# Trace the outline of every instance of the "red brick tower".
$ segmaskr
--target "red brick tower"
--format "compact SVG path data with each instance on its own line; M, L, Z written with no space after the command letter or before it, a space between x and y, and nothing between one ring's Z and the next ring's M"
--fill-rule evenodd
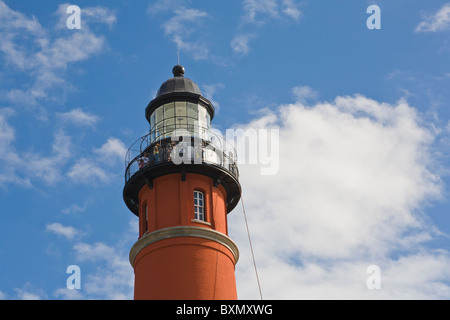
M227 215L238 204L241 192L234 149L228 148L225 140L211 130L210 123L214 116L214 107L210 101L202 96L198 86L192 81L184 77L184 68L178 65L173 68L173 77L162 84L155 98L146 108L146 118L150 125L150 133L137 141L129 150L126 163L125 184L123 194L126 205L139 219L139 238L130 251L130 260L135 272L135 299L190 300L237 299L235 275L235 268L239 255L238 247L228 236Z

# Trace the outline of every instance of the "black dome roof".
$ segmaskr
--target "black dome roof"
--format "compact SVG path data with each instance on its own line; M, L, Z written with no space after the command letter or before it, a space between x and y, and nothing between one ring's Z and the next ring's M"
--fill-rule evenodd
M155 98L149 103L145 110L145 117L150 124L150 116L154 110L163 104L175 101L188 101L194 103L200 103L207 108L212 121L214 117L215 109L212 103L207 98L203 97L201 91L196 83L189 79L184 77L185 69L180 65L176 65L172 71L174 76L162 84L157 93Z
M173 93L192 93L198 95L202 95L201 91L196 83L189 79L184 77L185 70L181 65L176 65L172 71L175 76L171 78L163 83L157 93L156 97L164 96L162 95Z

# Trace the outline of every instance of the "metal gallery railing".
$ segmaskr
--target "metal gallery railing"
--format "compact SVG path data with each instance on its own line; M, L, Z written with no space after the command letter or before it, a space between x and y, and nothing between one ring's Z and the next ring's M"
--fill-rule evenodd
M196 128L195 132L182 129L176 130L169 135L160 135L156 137L156 132L151 132L137 140L128 150L125 161L125 184L129 181L134 174L143 169L163 163L171 162L177 165L184 164L211 164L219 166L230 172L236 179L240 178L237 166L237 154L233 145L226 141L221 133L217 131L204 128Z

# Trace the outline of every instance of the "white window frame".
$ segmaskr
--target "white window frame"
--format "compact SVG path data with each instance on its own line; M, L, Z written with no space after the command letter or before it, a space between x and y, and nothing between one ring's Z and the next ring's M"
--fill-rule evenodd
M202 221L206 221L205 206L205 195L202 191L196 190L194 190L194 216L195 220Z

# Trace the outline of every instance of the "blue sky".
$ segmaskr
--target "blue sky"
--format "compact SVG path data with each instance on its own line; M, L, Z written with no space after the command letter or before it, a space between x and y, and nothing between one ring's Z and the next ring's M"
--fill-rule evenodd
M128 252L137 238L137 221L122 202L124 159L127 147L150 130L143 111L177 62L177 49L187 77L195 81L217 108L213 126L223 132L227 129L279 130L279 169L274 175L261 175L261 164L242 164L240 168L242 188L264 299L406 299L411 298L450 299L449 211L450 125L450 1L269 0L217 1L162 0L150 1L79 1L71 4L81 7L81 30L66 28L68 3L59 1L0 1L0 299L133 299L133 271L128 261ZM229 215L229 233L241 250L236 272L239 299L259 299L241 206ZM81 267L81 290L66 289L67 269L71 264ZM367 7L376 4L381 10L381 29L367 29ZM381 271L381 289L370 290L366 284L370 265L378 265Z

